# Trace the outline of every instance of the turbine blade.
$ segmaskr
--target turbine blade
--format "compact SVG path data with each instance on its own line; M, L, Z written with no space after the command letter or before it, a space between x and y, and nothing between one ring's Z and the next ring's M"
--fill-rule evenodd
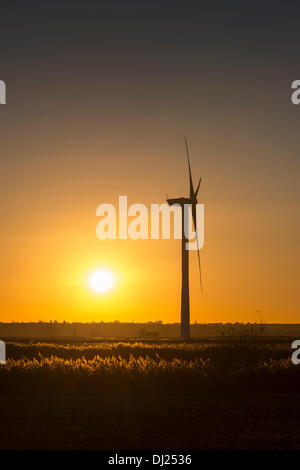
M184 137L185 141L185 144L187 156L189 171L190 189L190 197L191 199L194 195L193 183L192 178L190 163L189 154L188 146L186 137Z
M202 279L201 265L200 258L200 254L198 238L196 220L196 204L193 204L192 207L192 215L195 228L196 237L197 249L198 263L199 269L200 283L201 293L203 292ZM200 181L199 183L198 187L200 185ZM200 180L201 182L201 179Z
M201 181L201 177L200 177L198 185L195 192L195 193L196 198L200 187Z

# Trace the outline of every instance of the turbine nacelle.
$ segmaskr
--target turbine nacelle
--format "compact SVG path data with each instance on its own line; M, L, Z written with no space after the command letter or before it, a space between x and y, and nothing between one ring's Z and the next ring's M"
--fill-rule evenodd
M168 204L171 205L177 205L184 206L186 204L193 204L193 200L190 199L190 198L180 197L182 198L177 198L167 199Z

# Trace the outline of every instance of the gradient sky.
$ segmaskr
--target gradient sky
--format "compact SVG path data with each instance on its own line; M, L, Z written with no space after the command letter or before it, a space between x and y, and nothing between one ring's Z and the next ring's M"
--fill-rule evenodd
M295 1L112 1L29 1L2 2L0 8L0 78L7 83L7 105L0 105L1 191L1 264L0 271L1 321L65 320L70 321L180 321L180 241L139 240L101 241L96 238L96 208L101 202L116 203L119 195L127 195L129 203L162 203L168 197L187 196L189 190L183 136L188 135L194 179L203 176L198 201L205 204L205 245L202 251L204 294L200 295L196 253L191 253L191 320L200 322L239 321L299 322L299 197L300 107L290 104L291 82L300 78L299 51L300 36L299 21L300 5ZM96 268L109 269L116 274L117 285L103 296L92 292L87 284L88 275Z

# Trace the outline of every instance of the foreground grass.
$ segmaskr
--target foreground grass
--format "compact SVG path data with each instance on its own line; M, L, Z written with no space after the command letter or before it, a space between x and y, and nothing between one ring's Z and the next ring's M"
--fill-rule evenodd
M11 359L20 359L25 358L29 359L54 356L66 359L74 359L79 358L92 359L96 356L103 357L121 357L125 359L132 357L138 358L143 357L148 357L154 359L160 359L171 360L175 358L185 360L192 360L199 358L203 360L210 359L219 362L233 363L247 361L256 362L260 360L277 359L286 359L290 357L291 351L289 343L270 343L261 341L257 342L245 342L244 344L227 341L201 343L193 342L171 342L165 341L147 342L105 341L97 343L69 343L63 344L59 343L37 342L15 342L11 341L7 343L7 356Z
M7 346L8 363L0 367L1 394L72 394L151 393L186 394L189 389L196 393L232 393L245 392L300 393L300 369L293 365L290 359L289 344L249 343L244 344L222 343L170 343L166 342L148 343L111 342L74 344L24 343L10 342Z
M292 365L290 343L247 342L197 343L159 341L155 342L129 342L107 341L99 343L29 343L12 341L7 343L7 364L0 366L1 417L0 422L0 449L209 449L300 449L300 366Z

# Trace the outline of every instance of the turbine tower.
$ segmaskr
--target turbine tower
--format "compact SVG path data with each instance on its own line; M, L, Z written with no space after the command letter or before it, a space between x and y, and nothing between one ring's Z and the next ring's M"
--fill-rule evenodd
M202 291L202 282L201 271L200 256L198 244L196 220L196 213L197 197L201 182L201 177L195 191L194 191L187 140L185 136L185 145L187 157L189 173L190 193L188 198L184 197L173 199L167 199L168 205L178 205L181 207L182 217L182 238L181 242L182 258L182 275L181 298L181 338L190 338L190 311L189 288L189 251L186 247L186 243L189 241L185 234L185 226L188 227L188 220L184 220L188 217L188 211L183 210L185 205L189 205L191 206L193 222L195 227L197 244L197 248L201 293Z

